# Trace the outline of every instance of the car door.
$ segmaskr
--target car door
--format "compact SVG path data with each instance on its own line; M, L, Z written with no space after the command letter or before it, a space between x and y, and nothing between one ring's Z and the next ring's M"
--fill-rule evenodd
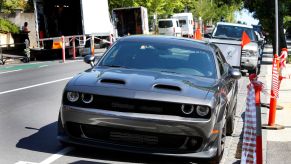
M217 48L216 55L218 63L219 68L219 72L221 76L221 88L224 95L225 93L226 99L226 105L228 109L228 110L232 110L234 105L234 101L235 85L235 80L231 78L230 74L229 73L229 69L233 69L231 67L226 61L221 51ZM233 111L228 111L228 115L229 114Z

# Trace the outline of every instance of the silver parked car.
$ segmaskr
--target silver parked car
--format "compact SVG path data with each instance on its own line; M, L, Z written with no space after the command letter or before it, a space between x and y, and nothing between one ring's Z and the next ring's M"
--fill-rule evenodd
M108 50L98 62L94 64L95 57L87 56L83 59L93 67L69 80L64 90L58 123L58 139L64 144L73 144L138 153L188 157L219 161L224 148L225 136L233 133L237 98L238 85L237 81L241 76L240 71L232 68L226 61L217 46L184 38L161 36L128 36L120 39Z

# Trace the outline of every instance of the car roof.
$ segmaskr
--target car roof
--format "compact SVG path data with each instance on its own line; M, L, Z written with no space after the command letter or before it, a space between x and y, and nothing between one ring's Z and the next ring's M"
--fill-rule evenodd
M160 19L157 21L166 21L175 20L179 20L175 18L169 18L167 19Z
M173 14L173 17L178 16L191 16L192 18L193 14L191 13L177 13Z
M235 23L222 22L218 22L217 25L223 25L236 26L240 27L253 28L252 26L243 24Z
M119 39L118 41L138 42L142 42L161 43L167 43L179 46L183 46L195 48L210 51L214 51L212 46L209 46L209 44L213 44L208 42L197 40L186 38L170 36L158 35L134 35L130 36L126 36Z

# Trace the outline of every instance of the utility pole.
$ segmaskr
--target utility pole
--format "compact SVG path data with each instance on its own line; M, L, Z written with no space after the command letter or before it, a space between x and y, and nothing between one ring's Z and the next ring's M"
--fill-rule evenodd
M279 33L278 18L278 0L275 0L275 28L276 32L275 30L276 40L276 54L279 55L278 52L279 54Z

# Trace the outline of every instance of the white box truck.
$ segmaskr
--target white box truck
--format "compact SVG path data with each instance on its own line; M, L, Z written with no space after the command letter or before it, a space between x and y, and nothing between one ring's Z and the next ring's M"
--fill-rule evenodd
M114 31L113 25L111 21L108 3L108 0L75 0L71 1L57 0L34 0L36 22L37 40L41 40L38 43L39 50L51 50L55 48L53 46L54 38L58 38L62 36L78 36L81 38L85 38L79 36L85 36L87 39L88 44L88 39L92 36L96 37L94 38L95 45L99 45L99 47L103 47L115 36ZM81 47L87 42L84 40L79 40L81 41L76 41L77 47ZM66 39L67 43L65 44L71 44L69 39Z
M148 17L147 8L141 6L139 7L132 7L120 8L116 8L112 10L112 15L119 38L120 37L128 35L143 34L149 34Z
M179 20L180 27L181 25L182 36L185 37L193 37L193 27L194 29L193 17L192 13L177 13L175 14L171 17Z

